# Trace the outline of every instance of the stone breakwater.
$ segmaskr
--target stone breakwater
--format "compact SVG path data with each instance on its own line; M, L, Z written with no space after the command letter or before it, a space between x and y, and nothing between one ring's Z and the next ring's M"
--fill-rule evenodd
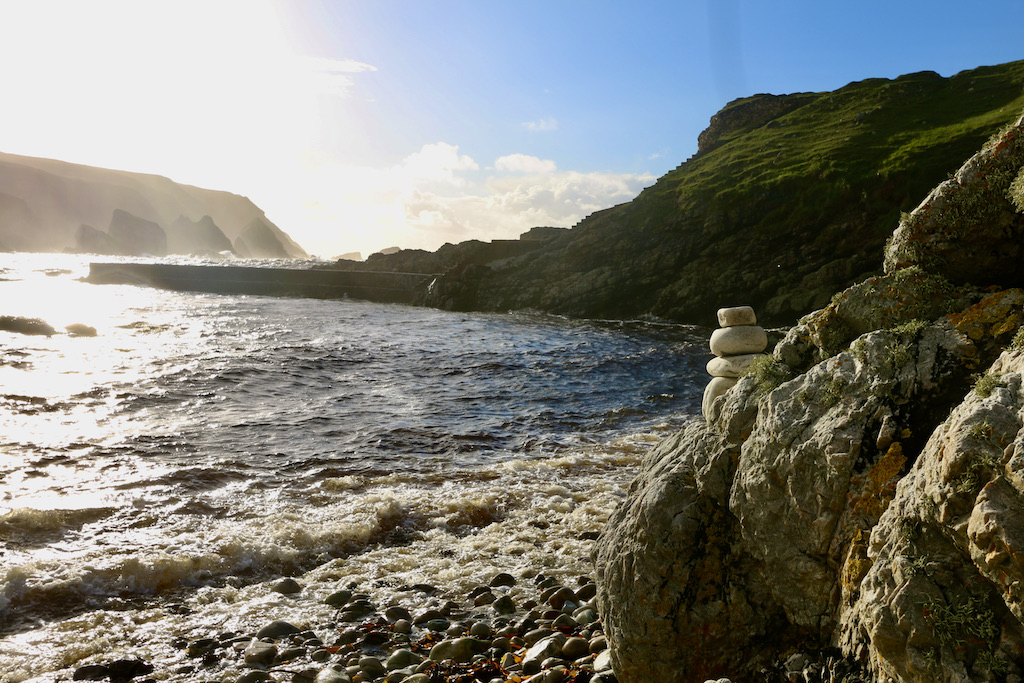
M187 654L191 661L170 671L156 672L159 679L204 676L237 683L288 682L297 683L427 683L471 681L529 683L614 683L609 653L594 601L596 586L590 577L581 576L573 587L527 569L518 578L503 572L476 587L461 601L442 599L437 587L424 584L404 587L412 602L420 603L412 609L402 604L377 604L369 593L359 592L355 587L340 588L326 597L325 602L337 610L334 621L312 629L282 620L272 621L253 633L226 632L195 639L179 639L172 644ZM139 659L124 659L77 668L73 680L128 681L154 672L153 665ZM305 590L295 579L284 579L273 587L278 594L295 595Z
M755 312L750 305L718 309L717 316L720 328L713 332L710 341L710 349L715 356L707 365L707 371L713 378L706 387L702 401L702 413L706 419L714 401L735 385L754 359L763 355L768 343L767 334L763 327L758 326Z

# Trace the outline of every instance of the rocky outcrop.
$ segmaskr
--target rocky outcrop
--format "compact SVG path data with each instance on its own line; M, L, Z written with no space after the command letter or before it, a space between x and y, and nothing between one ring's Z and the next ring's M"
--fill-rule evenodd
M115 209L110 222L108 233L115 244L117 244L120 252L125 255L142 256L163 256L168 253L167 244L167 235L161 226L157 223L140 218L120 209Z
M77 253L108 255L122 255L121 250L113 238L108 233L82 223L76 231L73 250Z
M1010 189L1024 165L1024 116L989 141L987 145L958 170L954 176L936 187L917 208L903 217L885 250L885 270L890 273L913 264L943 276L955 283L1024 285L1024 270L1020 267L1024 252L1024 215L1014 203Z
M183 215L169 226L167 232L169 253L208 256L215 256L225 252L232 252L232 243L208 214L195 222Z
M284 238L285 236L264 218L254 218L231 246L238 255L247 258L291 258L294 251Z
M734 681L766 680L767 671L791 681L822 680L823 661L837 680L840 663L847 681L1021 681L1024 668L1024 290L1015 288L1014 273L1000 271L1002 252L985 247L1008 237L1005 205L965 231L940 220L927 231L913 221L902 222L888 253L908 253L901 245L916 241L942 257L922 258L841 291L826 307L801 319L772 352L707 407L706 418L654 448L596 544L598 598L617 676L621 682L698 681L727 675ZM993 162L1016 133L1003 131L956 178ZM978 188L960 180L935 193L948 207ZM1003 169L1012 179L1024 166L1023 158ZM984 273L983 288L966 279ZM953 252L974 256L951 260Z
M805 93L801 94L780 96L768 94L760 94L735 100L727 105L712 117L707 128L698 137L698 155L707 153L719 145L729 135L750 131L768 123L816 99L818 94Z

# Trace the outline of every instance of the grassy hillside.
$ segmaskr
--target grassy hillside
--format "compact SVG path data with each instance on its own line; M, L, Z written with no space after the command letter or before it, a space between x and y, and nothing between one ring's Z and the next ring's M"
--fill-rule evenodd
M833 92L780 96L759 95L732 102L716 115L701 138L701 150L631 202L593 215L540 250L472 272L472 283L454 272L436 292L435 305L492 310L530 308L588 317L632 317L645 315L710 325L719 306L752 304L766 321L783 324L825 304L834 292L881 269L883 244L898 223L900 212L910 210L982 145L989 136L1024 111L1024 65L1023 61L966 71L946 79L932 72L855 82Z

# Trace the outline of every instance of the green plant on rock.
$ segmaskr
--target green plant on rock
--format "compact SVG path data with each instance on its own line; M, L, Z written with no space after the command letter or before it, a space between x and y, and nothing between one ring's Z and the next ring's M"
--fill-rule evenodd
M1024 213L1024 166L1022 166L1015 178L1011 183L1007 192L1008 197L1018 212Z
M822 391L821 399L823 404L827 407L831 407L839 403L843 396L843 393L848 383L843 377L831 377L825 384Z
M970 640L991 643L999 636L1000 630L997 618L985 599L978 597L972 597L961 602L949 604L935 600L924 603L924 615L935 636L942 645L954 649L965 644Z
M1017 328L1017 330L1009 345L1012 350L1020 351L1024 351L1024 325Z
M850 339L852 332L847 322L839 318L834 318L819 329L817 334L819 360L825 360L834 356L840 352Z
M1005 383L1002 380L1001 376L991 372L978 375L973 388L974 393L983 398L988 398L996 388L1005 387Z
M984 671L988 671L998 677L1005 677L1010 671L1009 663L1004 657L1000 657L995 650L986 650L979 653L975 662L975 668Z
M968 435L976 440L995 445L994 437L994 430L990 422L985 420L974 424L967 430Z
M755 383L755 397L759 398L769 393L777 387L792 378L792 370L785 364L778 361L770 355L764 355L753 359L742 375L752 377Z

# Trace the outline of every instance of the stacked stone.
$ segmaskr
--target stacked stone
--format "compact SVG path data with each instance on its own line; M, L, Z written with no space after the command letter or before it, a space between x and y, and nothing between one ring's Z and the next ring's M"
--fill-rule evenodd
M738 379L754 359L763 355L768 343L766 331L756 324L756 314L750 305L718 309L717 316L720 328L713 332L710 341L710 348L715 357L707 365L707 371L713 378L706 388L702 399L702 414L707 418L711 407L716 399L737 383Z

